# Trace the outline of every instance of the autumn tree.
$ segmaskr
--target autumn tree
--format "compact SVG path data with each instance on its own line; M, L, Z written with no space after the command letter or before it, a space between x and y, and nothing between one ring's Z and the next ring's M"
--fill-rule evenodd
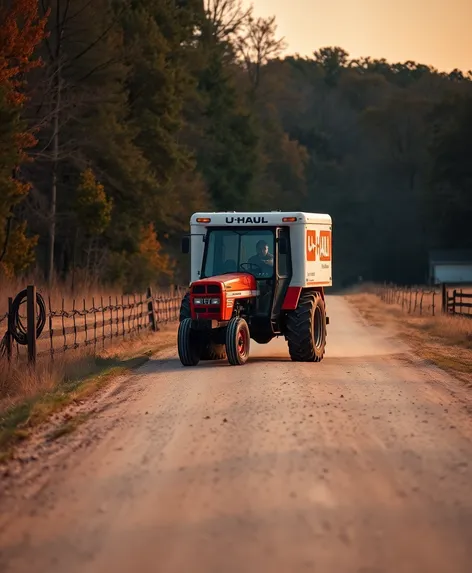
M20 114L28 100L25 75L34 68L41 65L41 60L34 58L37 45L44 39L47 14L41 18L38 13L38 0L13 0L9 5L0 7L0 186L2 191L0 195L0 259L2 270L9 275L21 271L34 260L35 237L27 238L25 221L14 221L14 209L24 198L30 189L30 185L22 179L20 168L28 159L27 152L36 145L36 138L28 129Z
M393 62L368 57L352 59L342 47L321 47L310 57L282 56L283 40L278 37L274 18L254 18L251 6L241 0L137 0L111 3L107 0L43 0L39 18L33 2L22 1L3 7L0 40L0 255L4 270L17 273L32 260L34 241L29 235L38 234L37 261L50 279L53 273L87 272L91 279L133 290L153 283L187 282L186 264L177 252L179 234L187 230L190 213L202 209L297 209L330 213L334 222L334 282L341 287L361 275L368 280L424 281L428 249L469 245L470 197L469 141L472 74L457 70L446 73L415 61Z

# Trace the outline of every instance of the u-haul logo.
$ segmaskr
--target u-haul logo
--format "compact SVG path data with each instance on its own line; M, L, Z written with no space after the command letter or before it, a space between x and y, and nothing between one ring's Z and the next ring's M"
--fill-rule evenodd
M311 230L307 230L306 243L307 257L307 261L311 262L315 262L317 258L321 261L331 261L331 231L321 231L317 237L317 231Z

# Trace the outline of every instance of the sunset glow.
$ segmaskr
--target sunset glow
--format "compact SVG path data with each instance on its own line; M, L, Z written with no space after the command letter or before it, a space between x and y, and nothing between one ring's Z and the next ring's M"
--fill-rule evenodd
M346 49L352 57L367 56L378 58L384 57L389 61L400 61L413 60L430 65L442 71L449 71L456 68L466 71L472 69L472 37L470 33L470 23L472 19L472 2L465 0L417 0L413 2L406 0L390 1L386 0L303 0L253 0L256 15L276 15L280 35L284 36L288 45L287 53L298 53L306 57L321 47L336 45Z

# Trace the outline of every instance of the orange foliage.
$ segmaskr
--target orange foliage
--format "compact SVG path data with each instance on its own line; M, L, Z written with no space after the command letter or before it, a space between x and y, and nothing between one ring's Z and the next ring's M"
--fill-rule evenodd
M20 90L24 84L21 78L26 72L42 64L40 59L34 60L32 59L35 48L45 38L45 26L49 12L41 19L38 13L38 0L12 0L10 8L0 7L0 86L7 89L9 102L16 106L22 105L27 97Z
M38 11L38 0L12 0L0 4L0 110L3 119L0 141L1 162L0 167L0 243L7 248L0 263L0 274L11 276L23 270L33 261L36 238L26 238L26 223L14 227L8 241L4 229L5 221L11 212L12 206L19 202L30 189L30 185L15 178L12 174L28 158L25 150L32 147L37 143L32 133L26 130L20 114L22 108L27 98L24 88L26 84L25 76L28 72L42 64L41 59L34 59L34 52L37 46L46 37L45 28L49 10L45 17L40 17Z
M38 236L28 238L26 235L26 222L23 222L12 230L7 252L5 257L0 263L0 276L4 276L10 279L21 272L25 270L34 262L35 256L34 250L38 241Z
M164 275L170 277L172 276L173 268L174 265L169 256L161 252L163 248L157 238L156 232L153 224L150 224L142 228L141 233L141 239L139 247L139 255L142 261L142 264L146 265L152 273L156 273L156 275Z
M20 107L26 101L26 95L21 90L25 85L24 74L34 68L43 64L40 59L32 60L34 51L37 46L46 36L45 28L49 12L41 19L38 13L38 0L13 0L9 8L0 7L0 89L4 90L7 102L14 107ZM36 141L32 134L27 132L15 133L15 143L19 150L20 160L24 161L26 157L23 150L34 146Z

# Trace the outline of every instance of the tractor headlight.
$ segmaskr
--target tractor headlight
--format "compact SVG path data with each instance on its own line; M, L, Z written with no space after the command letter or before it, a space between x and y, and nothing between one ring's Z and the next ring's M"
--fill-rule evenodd
M214 297L212 298L197 298L193 299L194 306L195 305L219 305L220 303L220 298L218 297Z

